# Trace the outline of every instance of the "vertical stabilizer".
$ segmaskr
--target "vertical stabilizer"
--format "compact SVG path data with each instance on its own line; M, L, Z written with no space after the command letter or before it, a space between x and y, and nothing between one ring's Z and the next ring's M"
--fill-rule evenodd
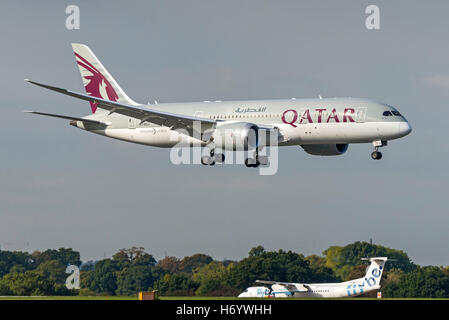
M366 275L364 280L367 282L368 286L380 286L380 283L385 264L388 259L387 257L376 257L368 259L371 263L367 269Z
M89 48L89 47L83 44L74 44L72 46L81 75L82 80L87 94L91 96L130 105L137 105L137 103L128 97L111 75L101 63L99 60ZM96 113L98 103L90 102L92 112Z

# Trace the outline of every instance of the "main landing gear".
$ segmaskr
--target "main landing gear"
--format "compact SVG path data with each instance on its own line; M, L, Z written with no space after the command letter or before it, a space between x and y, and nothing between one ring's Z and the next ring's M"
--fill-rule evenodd
M204 165L208 165L212 166L216 164L217 163L223 163L225 160L225 155L222 153L215 153L215 149L211 149L210 151L210 155L205 155L201 157L201 163ZM253 158L246 158L245 163L246 167L252 168L256 168L260 166L261 165L267 165L269 164L269 160L267 156L259 156L258 153L259 150L255 150Z
M380 141L373 141L373 145L375 148L375 149L371 154L371 158L374 160L380 160L382 157L382 153L378 151L379 147L382 147L387 145L387 141L382 141L378 140Z
M225 155L222 153L215 153L215 149L211 149L210 152L210 156L208 156L206 155L201 157L201 163L204 165L215 165L215 163L223 163L225 160Z
M268 165L268 157L266 156L259 156L258 153L259 150L256 150L253 158L247 158L245 161L246 168L247 167L252 168L256 168L260 166L258 165Z

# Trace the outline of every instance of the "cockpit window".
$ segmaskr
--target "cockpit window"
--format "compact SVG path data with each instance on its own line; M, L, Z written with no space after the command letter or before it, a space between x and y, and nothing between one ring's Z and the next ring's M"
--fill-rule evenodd
M384 111L383 114L383 116L392 116L392 113L389 111Z
M401 114L397 111L392 111L392 113L396 116L401 116Z

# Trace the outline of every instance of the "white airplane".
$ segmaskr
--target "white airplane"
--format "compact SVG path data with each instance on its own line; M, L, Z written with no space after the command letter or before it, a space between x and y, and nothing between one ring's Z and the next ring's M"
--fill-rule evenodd
M262 298L271 297L277 298L281 297L286 298L290 297L309 298L327 298L350 297L357 296L371 291L380 289L380 283L387 257L376 257L368 259L371 263L366 272L365 276L361 278L339 283L319 283L315 284L295 283L256 280L256 283L261 283L269 286L260 286L250 287L243 291L238 297L241 298L258 297Z
M68 116L31 111L25 112L71 120L71 125L90 132L125 141L157 147L190 146L206 146L210 151L201 158L201 163L207 166L224 161L224 154L215 150L254 150L253 156L249 156L245 160L246 167L256 167L267 164L266 157L259 156L259 151L266 147L275 145L284 146L300 146L309 154L326 156L344 154L351 143L373 143L374 149L371 155L373 159L381 159L382 155L378 148L387 145L387 141L403 137L411 132L411 126L403 116L392 106L366 99L346 98L293 99L172 103L158 103L151 105L140 104L129 98L89 48L82 44L72 44L73 49L87 95L25 79L29 83L89 102L93 113L83 117Z

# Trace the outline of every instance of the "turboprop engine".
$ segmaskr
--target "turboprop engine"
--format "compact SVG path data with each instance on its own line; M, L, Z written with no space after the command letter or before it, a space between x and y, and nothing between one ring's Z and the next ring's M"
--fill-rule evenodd
M312 155L331 156L344 154L347 150L348 148L348 144L312 144L310 145L301 145L305 152Z

